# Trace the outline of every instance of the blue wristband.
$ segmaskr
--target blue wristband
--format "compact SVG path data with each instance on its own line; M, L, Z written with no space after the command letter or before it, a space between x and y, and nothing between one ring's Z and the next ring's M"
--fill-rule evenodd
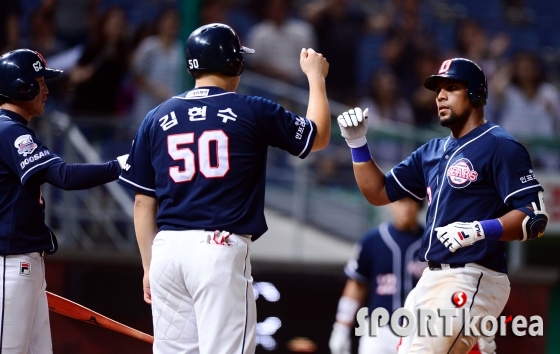
M363 163L367 162L371 160L371 154L367 142L366 144L358 148L351 148L352 161L355 163Z
M480 224L484 232L485 237L486 239L498 241L501 237L503 233L503 227L501 223L498 219L492 219L490 220L484 220L480 222Z

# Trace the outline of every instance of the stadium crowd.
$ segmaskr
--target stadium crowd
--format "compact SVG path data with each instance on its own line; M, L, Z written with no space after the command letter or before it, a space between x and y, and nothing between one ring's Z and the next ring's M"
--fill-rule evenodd
M327 86L329 98L350 106L370 107L373 129L389 121L424 127L437 125L434 93L423 88L423 79L435 71L444 58L459 56L469 58L480 64L488 77L490 90L486 118L501 125L520 139L552 138L560 132L560 36L554 22L560 13L560 3L543 0L373 0L200 0L200 24L219 22L228 24L237 30L243 43L256 49L256 54L246 60L248 69L297 86L305 86L298 60L301 47L312 47L324 54L330 64ZM180 38L181 16L180 2L175 0L0 0L4 10L0 15L0 47L2 53L23 47L40 51L50 64L66 70L52 85L48 110L60 110L77 117L88 117L114 129L87 126L83 129L92 140L111 140L117 135L131 138L148 110L169 95L186 90L183 44ZM556 153L543 153L536 165L541 168L559 168L560 160Z

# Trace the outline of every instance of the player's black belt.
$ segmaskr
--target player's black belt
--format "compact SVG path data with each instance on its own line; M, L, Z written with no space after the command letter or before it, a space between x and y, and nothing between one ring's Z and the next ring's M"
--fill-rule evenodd
M428 266L430 270L440 270L443 268L441 263L432 261L428 261ZM450 267L448 268L460 268L465 267L465 263L455 263L453 264L446 264Z

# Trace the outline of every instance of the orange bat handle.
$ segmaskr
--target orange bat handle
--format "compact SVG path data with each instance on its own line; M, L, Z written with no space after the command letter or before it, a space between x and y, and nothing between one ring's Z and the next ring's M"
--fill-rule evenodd
M91 310L81 305L62 297L47 291L46 293L47 297L49 310L75 319L112 330L141 340L152 344L154 340L153 336L147 334L127 326Z

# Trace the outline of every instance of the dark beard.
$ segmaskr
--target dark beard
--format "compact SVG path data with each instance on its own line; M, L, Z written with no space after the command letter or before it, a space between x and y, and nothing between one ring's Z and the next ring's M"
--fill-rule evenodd
M463 122L466 120L458 115L453 111L452 110L450 116L446 119L444 120L440 119L440 125L448 128L454 126Z

